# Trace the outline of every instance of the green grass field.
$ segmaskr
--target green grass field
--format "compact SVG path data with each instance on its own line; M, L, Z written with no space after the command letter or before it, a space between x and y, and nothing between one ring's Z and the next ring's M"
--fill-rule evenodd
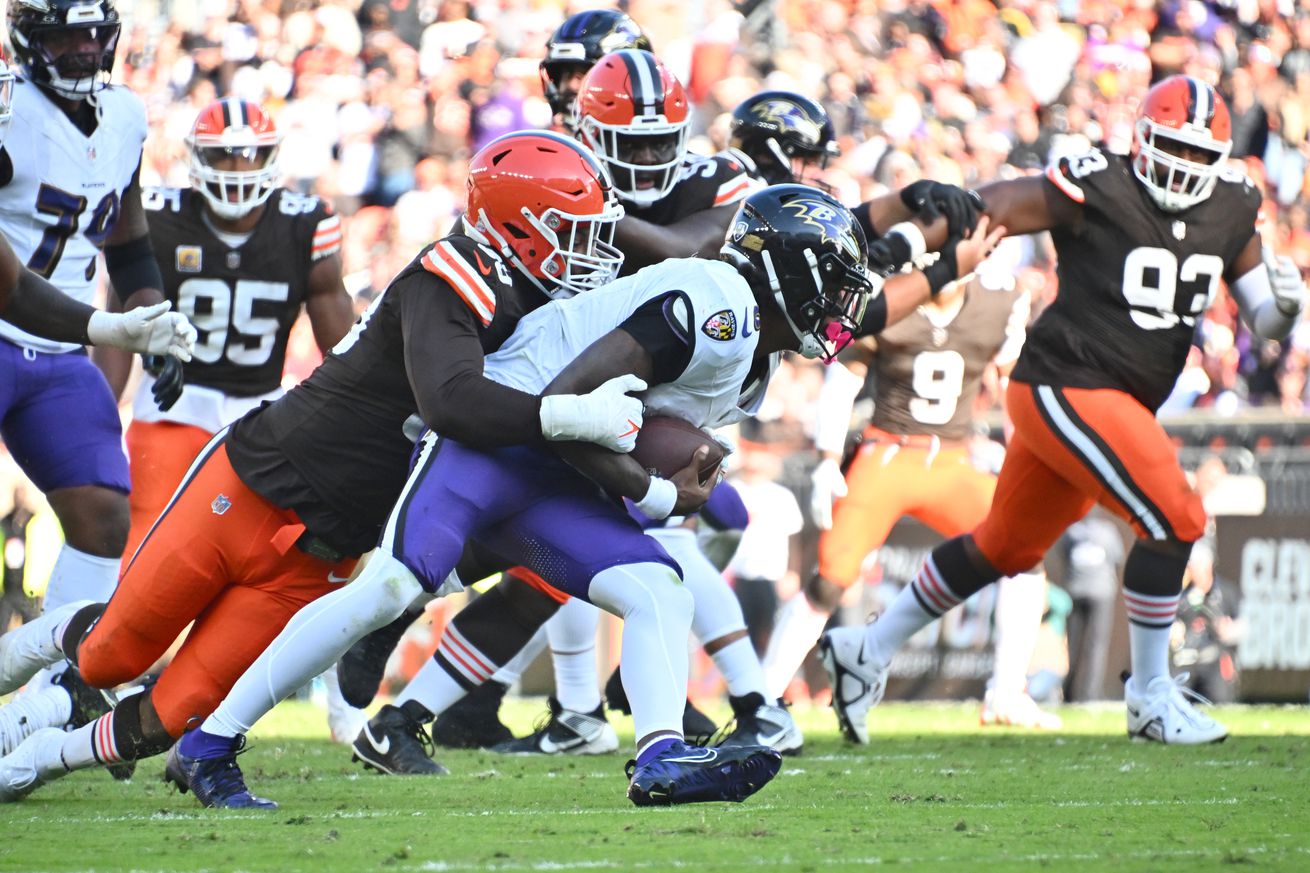
M878 709L869 748L843 745L826 710L797 712L808 736L804 756L787 760L779 777L747 803L636 810L625 798L624 758L509 759L478 752L444 752L450 777L405 780L366 773L350 762L348 751L327 741L322 715L307 704L284 704L260 727L242 764L253 788L283 804L275 813L209 812L159 782L163 758L144 763L133 783L119 784L100 772L77 773L13 806L0 807L0 871L386 871L727 870L834 871L893 864L925 869L1213 871L1230 865L1301 871L1310 869L1310 713L1304 708L1229 708L1217 712L1235 734L1219 747L1169 748L1126 741L1121 707L1063 710L1066 730L1051 735L978 727L974 705L887 705ZM529 728L541 701L515 702L509 720L520 732Z

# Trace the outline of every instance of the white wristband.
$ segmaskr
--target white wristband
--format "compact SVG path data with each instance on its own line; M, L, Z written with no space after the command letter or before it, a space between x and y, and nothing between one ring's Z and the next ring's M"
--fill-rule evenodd
M677 499L677 486L671 481L658 476L652 475L646 495L636 504L636 508L653 520L665 519L673 512Z
M927 251L926 241L921 229L915 223L907 221L896 224L888 230L888 234L899 234L909 243L912 255L910 260L916 262L923 258Z

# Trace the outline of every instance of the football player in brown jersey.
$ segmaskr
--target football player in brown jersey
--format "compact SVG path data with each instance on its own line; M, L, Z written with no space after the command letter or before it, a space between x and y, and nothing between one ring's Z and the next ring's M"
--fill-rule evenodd
M510 445L539 440L591 441L629 451L641 420L641 403L626 394L632 381L617 379L588 394L535 395L505 387L483 376L483 356L508 339L519 319L554 296L569 296L612 280L621 257L606 242L621 212L603 168L586 148L554 133L511 133L487 145L470 161L469 213L452 234L423 249L375 301L306 381L221 430L204 448L127 566L110 604L70 604L0 638L0 694L10 691L45 664L69 656L89 685L107 689L141 675L193 620L192 630L156 684L73 733L40 730L0 763L0 800L14 800L73 770L158 754L214 708L236 679L302 606L347 582L360 554L372 548L405 483L416 433L426 425L474 444ZM247 792L231 762L236 742L185 773L171 768L173 781L202 788L206 805L270 806Z
M1165 743L1206 743L1225 739L1227 729L1195 707L1169 670L1169 636L1192 543L1202 535L1206 514L1155 414L1182 369L1196 326L1225 280L1246 322L1263 338L1283 339L1301 316L1306 290L1295 265L1264 250L1255 226L1261 197L1249 180L1226 169L1232 126L1227 108L1213 87L1196 78L1174 75L1151 88L1141 106L1130 157L1094 151L1054 162L1045 175L995 183L980 190L988 213L1016 234L1050 230L1058 256L1059 296L1032 327L1007 389L1007 406L1015 427L988 516L975 530L936 548L918 575L873 625L825 633L820 648L834 688L834 706L848 738L867 743L867 712L882 696L891 656L910 635L997 578L1033 567L1064 530L1098 503L1130 523L1138 536L1123 571L1131 648L1131 675L1125 686L1128 735Z
M849 587L858 580L863 560L884 542L893 525L902 517L914 517L947 538L972 530L986 515L995 486L995 476L979 467L969 447L976 400L987 366L995 364L1004 380L1018 358L1030 309L1029 300L1009 276L984 268L968 281L954 284L934 300L877 336L854 343L827 372L819 401L815 443L822 458L812 475L812 514L821 530L818 570L782 608L764 663L771 694L781 697ZM1025 677L1041 618L1045 582L1040 573L1025 573L1004 579L998 596L996 666L984 703L983 721L1052 729L1060 726L1059 717L1039 709L1025 690ZM873 419L844 475L840 466L853 405L871 369L875 375Z
M202 109L187 140L191 188L147 188L142 194L155 255L164 276L165 295L204 334L194 357L177 375L184 383L176 400L165 410L152 400L156 380L148 374L142 381L126 436L132 478L131 529L125 554L131 556L196 455L221 427L282 394L282 375L289 334L302 308L308 313L318 348L325 353L346 333L354 319L351 300L342 283L341 220L324 200L278 188L280 135L267 111L255 103L231 96Z
M581 85L575 108L579 138L606 164L626 213L615 232L615 245L625 253L625 275L669 257L714 257L739 203L756 187L744 167L727 154L704 157L687 151L691 107L682 84L652 53L638 49L626 49L606 55L588 72Z

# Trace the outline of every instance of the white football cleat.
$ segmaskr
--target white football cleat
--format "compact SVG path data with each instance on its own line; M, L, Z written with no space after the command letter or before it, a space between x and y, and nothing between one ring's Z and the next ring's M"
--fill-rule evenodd
M1132 738L1171 744L1203 744L1223 741L1227 736L1227 729L1194 706L1189 698L1204 703L1210 702L1184 685L1189 675L1184 673L1175 677L1161 676L1152 679L1142 694L1135 693L1135 684L1131 678L1125 682L1125 701L1127 713L1127 733Z
M620 744L617 734L606 718L602 702L591 714L564 709L552 695L548 700L550 716L535 732L527 736L499 743L491 747L492 752L510 755L591 755L608 754L618 750Z
M755 692L747 695L730 699L735 715L735 728L721 741L715 744L720 748L737 748L747 746L769 746L784 755L799 755L803 750L804 736L787 709L781 705L765 703L762 694Z
M1029 694L1022 692L1015 694L999 694L988 688L985 694L980 715L980 722L983 726L1000 725L1040 730L1058 730L1062 728L1062 719L1057 714L1042 710Z
M44 728L32 734L11 753L0 759L0 803L16 802L43 785L70 772L62 764L61 750L66 733L58 728Z
M862 626L837 628L824 634L820 640L820 655L832 688L832 705L836 713L843 733L849 741L859 744L868 744L867 716L870 709L882 700L886 687L888 668L873 661L866 651L865 642L866 627Z
M0 636L0 695L7 694L22 686L40 670L63 661L64 657L53 638L54 633L63 622L83 607L95 602L88 600L70 603L42 615L36 619Z

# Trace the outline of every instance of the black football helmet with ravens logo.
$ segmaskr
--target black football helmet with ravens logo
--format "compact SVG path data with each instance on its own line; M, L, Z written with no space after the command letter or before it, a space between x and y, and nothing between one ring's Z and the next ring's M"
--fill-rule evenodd
M112 0L10 0L8 11L10 37L15 60L26 78L66 99L79 100L108 86L120 30L120 17Z
M806 178L806 169L824 169L830 159L841 155L835 139L833 125L825 109L817 102L794 92L771 90L759 93L742 102L732 112L729 146L751 159L763 179L770 184L797 182L815 184Z
M624 49L640 49L651 52L650 40L631 17L614 9L595 9L577 13L568 17L549 37L545 56L539 70L545 95L554 114L563 118L566 124L572 124L572 106L577 97L577 85L568 83L590 70L604 55Z
M737 267L759 298L771 299L782 312L796 336L802 356L830 360L852 339L860 324L874 287L867 268L867 243L862 229L848 208L826 192L796 183L766 187L744 200L730 226L720 257Z

